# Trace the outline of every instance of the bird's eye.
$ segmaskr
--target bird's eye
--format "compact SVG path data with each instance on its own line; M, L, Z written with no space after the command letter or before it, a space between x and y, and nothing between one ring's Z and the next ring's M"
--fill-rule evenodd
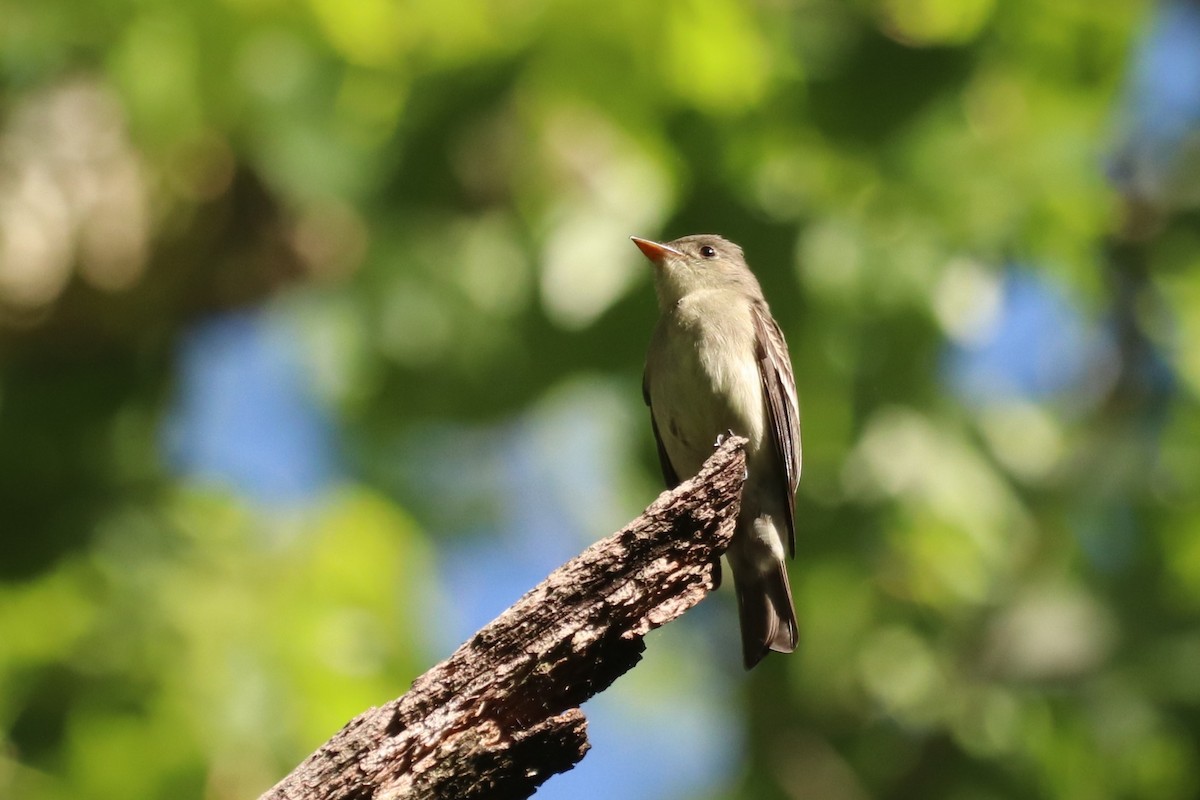
M716 251L712 246L705 245L700 248L700 253L702 257L707 258L714 258L716 255Z

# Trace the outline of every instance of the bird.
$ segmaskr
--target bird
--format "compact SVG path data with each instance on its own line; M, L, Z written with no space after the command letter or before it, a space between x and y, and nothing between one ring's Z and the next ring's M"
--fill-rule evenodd
M740 246L718 235L699 233L663 243L634 236L630 238L653 265L659 316L648 347L642 385L665 483L670 489L698 473L714 448L730 434L746 437L746 474L740 511L726 556L731 568L738 607L745 669L753 669L769 652L792 653L799 634L784 555L795 556L795 495L801 472L800 414L792 366L785 340Z

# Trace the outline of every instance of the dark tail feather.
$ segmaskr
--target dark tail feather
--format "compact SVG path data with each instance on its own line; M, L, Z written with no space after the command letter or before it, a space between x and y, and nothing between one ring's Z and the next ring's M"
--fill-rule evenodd
M744 663L747 671L757 665L769 651L791 653L796 649L798 635L792 597L785 567L781 560L774 569L751 575L739 582L735 572L735 582L742 636Z

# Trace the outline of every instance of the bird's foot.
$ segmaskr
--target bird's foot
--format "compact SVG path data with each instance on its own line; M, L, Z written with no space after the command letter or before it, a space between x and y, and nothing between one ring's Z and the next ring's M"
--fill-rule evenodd
M714 445L714 449L718 448L729 438L733 437L736 434L729 428L725 433L719 434L716 438Z

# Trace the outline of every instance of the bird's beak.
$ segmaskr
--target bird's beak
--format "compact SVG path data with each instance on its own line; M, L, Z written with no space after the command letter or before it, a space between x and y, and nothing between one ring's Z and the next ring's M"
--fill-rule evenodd
M631 236L630 238L650 261L656 264L661 264L668 255L683 256L682 252L668 245L635 236Z

